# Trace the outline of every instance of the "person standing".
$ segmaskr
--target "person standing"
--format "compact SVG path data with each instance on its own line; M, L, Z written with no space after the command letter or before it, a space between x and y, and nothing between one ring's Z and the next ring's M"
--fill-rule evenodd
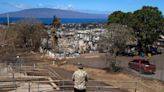
M78 66L79 69L74 72L72 76L72 78L74 82L74 92L86 92L86 82L88 81L87 72L83 70L83 66L84 65L80 64Z

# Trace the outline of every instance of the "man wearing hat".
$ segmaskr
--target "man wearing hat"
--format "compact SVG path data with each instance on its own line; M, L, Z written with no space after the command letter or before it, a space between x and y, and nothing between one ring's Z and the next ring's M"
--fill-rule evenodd
M83 70L83 65L82 64L78 64L78 68L80 68L78 70L74 72L72 78L74 82L74 92L86 92L86 83L88 80L87 76L87 72Z

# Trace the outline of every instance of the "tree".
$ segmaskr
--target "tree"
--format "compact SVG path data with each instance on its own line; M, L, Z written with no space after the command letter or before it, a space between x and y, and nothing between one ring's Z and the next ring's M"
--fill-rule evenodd
M52 49L56 50L57 49L58 41L57 33L55 28L51 28L51 39Z
M138 31L138 39L144 47L145 46L153 44L153 42L157 40L162 29L161 26L161 21L162 17L163 17L161 12L159 11L157 7L145 6L143 8L134 12L134 20L135 18L134 25L132 27L134 28L137 33Z
M125 13L121 11L116 11L114 12L110 15L108 17L108 24L111 23L116 23L123 24L123 18L125 17Z
M15 38L14 41L15 46L18 47L24 48L31 47L33 51L34 50L38 50L38 49L40 46L41 42L41 38L45 36L45 34L46 34L48 33L44 31L43 26L40 22L35 19L25 19L20 21L19 21L12 25L10 29L10 31L11 31L15 34L14 37Z
M51 30L51 38L52 42L51 40L52 44L52 47L55 51L57 48L58 40L57 33L57 29L60 27L61 23L59 18L55 16L54 16L53 20L52 25L53 26Z
M109 25L107 30L101 38L99 46L100 44L102 47L102 43L104 46L103 48L107 49L108 56L109 54L111 55L116 59L117 54L116 53L120 51L124 51L127 44L129 42L134 40L134 38L132 34L133 30L125 25L117 24L109 24ZM115 60L111 63L112 65L113 68L113 63L116 64L116 60Z
M112 23L116 23L124 25L129 25L132 23L128 23L134 18L132 18L133 14L131 12L125 13L121 11L116 11L114 12L110 15L108 17L108 24Z
M122 11L117 11L113 13L110 16L109 14L108 20L108 24L113 23L117 23L121 24L126 25L129 27L133 28L133 29L135 32L135 34L138 40L138 43L140 43L141 47L147 47L147 45L152 45L158 38L160 33L161 35L162 31L163 29L164 31L163 22L164 24L163 19L163 17L161 12L157 7L145 6L143 7L142 8L142 9L137 10L132 13L128 12L129 13L120 12Z
M161 27L160 25L162 32L163 36L164 34L164 18L162 18L161 21Z
M112 52L113 55L116 56L116 53L119 51L123 51L125 48L128 42L133 41L134 39L133 34L132 36L133 29L130 28L125 25L117 24L110 24L108 27L108 29L104 36L107 42L106 42L108 46L108 51Z
M54 28L59 28L61 24L60 19L58 17L55 16L54 15L53 20L52 24Z

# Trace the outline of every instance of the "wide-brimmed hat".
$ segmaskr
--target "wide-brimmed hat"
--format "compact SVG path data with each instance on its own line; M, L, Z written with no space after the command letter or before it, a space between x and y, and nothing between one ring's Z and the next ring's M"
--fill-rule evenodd
M78 63L78 67L79 69L83 69L83 65L80 63Z

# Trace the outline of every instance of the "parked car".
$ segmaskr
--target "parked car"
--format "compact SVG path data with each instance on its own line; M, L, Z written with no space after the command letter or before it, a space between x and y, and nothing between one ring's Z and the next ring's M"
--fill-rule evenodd
M150 62L144 59L135 59L131 61L130 60L128 64L129 68L139 71L141 73L155 73L156 69L156 66L152 64L150 64Z
M161 54L162 52L160 48L159 47L155 47L151 46L149 47L148 47L146 52L149 53L151 53L153 55Z
M123 49L125 50L119 51L116 53L117 55L128 56L134 56L138 55L137 46L135 45L129 45L125 47L127 48Z

